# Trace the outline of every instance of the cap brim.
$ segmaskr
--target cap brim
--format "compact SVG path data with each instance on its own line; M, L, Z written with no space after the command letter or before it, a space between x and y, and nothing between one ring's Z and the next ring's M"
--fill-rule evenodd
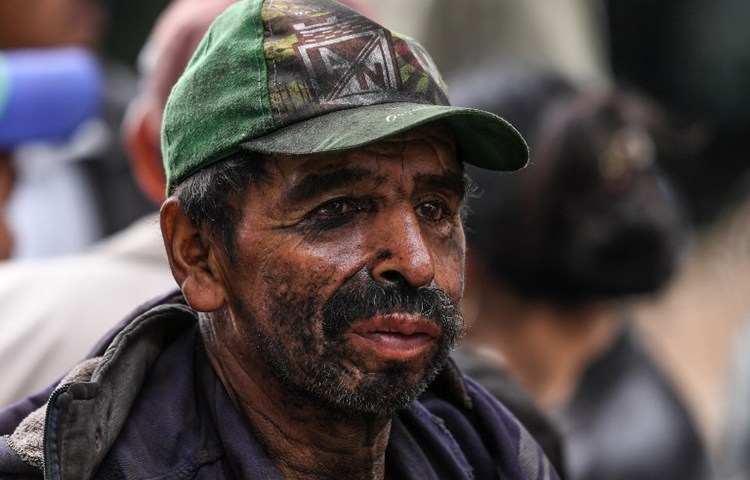
M241 144L242 149L263 154L302 155L333 153L357 148L427 123L439 121L448 125L456 136L458 158L466 163L492 170L517 170L528 163L528 148L522 136L507 122L494 114L469 108L408 103L388 103L345 109L312 118L283 128Z

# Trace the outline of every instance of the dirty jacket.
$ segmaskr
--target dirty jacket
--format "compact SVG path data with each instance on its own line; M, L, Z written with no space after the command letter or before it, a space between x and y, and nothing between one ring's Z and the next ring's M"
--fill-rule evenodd
M198 316L177 293L137 311L114 332L50 394L45 404L40 401L49 391L0 412L0 479L56 479L67 480L106 479L281 479L280 474L253 435L248 423L234 406L208 361L197 325ZM386 458L386 479L472 479L535 480L558 479L534 441L504 407L474 382L463 377L450 362L423 396L394 416Z

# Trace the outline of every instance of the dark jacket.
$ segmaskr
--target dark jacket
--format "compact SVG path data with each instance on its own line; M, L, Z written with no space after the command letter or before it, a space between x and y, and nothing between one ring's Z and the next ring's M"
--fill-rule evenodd
M570 403L556 418L564 436L566 455L566 466L570 478L577 480L703 480L710 478L707 453L690 415L667 378L657 367L634 335L626 329L619 336L613 346L587 368Z
M134 316L112 339L106 338L96 356L78 366L50 396L48 402L31 413L42 395L0 412L0 461L0 479L42 478L66 480L109 479L281 479L280 474L262 449L241 413L236 410L208 361L197 326L197 316L177 293ZM481 387L463 377L450 362L425 394L395 416L386 455L386 477L403 479L557 479L539 448L517 421Z
M535 401L511 375L508 371L497 365L491 364L482 358L470 347L459 347L452 355L453 360L463 373L479 383L509 409L540 446L549 461L563 480L567 478L564 462L564 452L562 436L550 418L537 406Z

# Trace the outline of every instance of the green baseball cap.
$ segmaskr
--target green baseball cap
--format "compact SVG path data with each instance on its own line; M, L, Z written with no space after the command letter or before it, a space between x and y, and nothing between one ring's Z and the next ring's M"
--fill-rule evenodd
M445 85L431 58L424 48L413 40L384 28L356 11L331 0L240 0L214 21L170 95L165 110L162 128L162 148L169 194L178 183L197 171L243 150L264 154L302 155L332 153L356 148L439 119L451 128L456 136L458 159L491 170L515 170L527 164L528 148L522 137L508 122L490 112L450 106Z

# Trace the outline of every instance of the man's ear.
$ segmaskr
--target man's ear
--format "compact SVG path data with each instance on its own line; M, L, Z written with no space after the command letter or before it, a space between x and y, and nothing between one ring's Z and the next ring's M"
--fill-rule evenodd
M161 208L161 230L172 273L183 293L188 304L194 309L198 311L208 312L217 310L225 304L226 298L226 293L217 260L216 244L208 241L206 233L201 231L185 213L174 198L168 198Z

